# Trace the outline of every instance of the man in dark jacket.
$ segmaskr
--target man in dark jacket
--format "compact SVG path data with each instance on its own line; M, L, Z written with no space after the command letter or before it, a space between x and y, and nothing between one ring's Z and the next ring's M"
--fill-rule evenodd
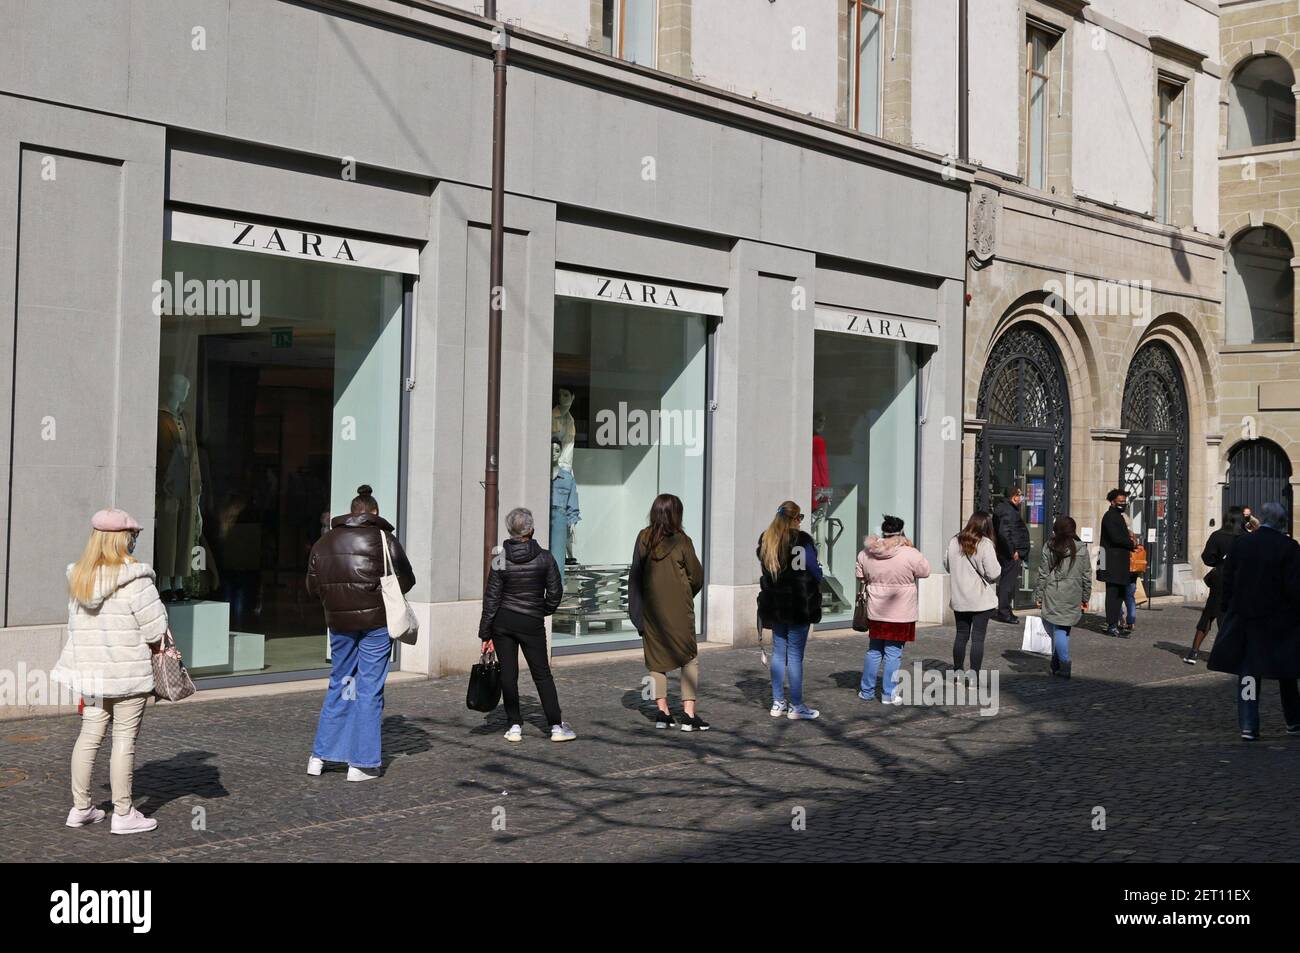
M1286 534L1287 514L1281 503L1271 502L1261 506L1259 530L1237 536L1222 567L1222 594L1223 621L1208 666L1212 670L1228 672L1238 676L1236 688L1240 731L1244 740L1255 741L1259 734L1259 691L1262 678L1277 679L1288 734L1300 734L1300 597L1300 546Z
M348 514L331 519L331 529L312 546L306 580L306 591L322 600L331 648L331 676L308 766L308 775L320 776L324 761L348 763L348 781L364 781L378 778L382 762L381 723L391 647L381 586L382 577L395 573L404 594L416 582L408 560L389 523L381 517L371 487L362 484Z
M1107 634L1113 637L1128 638L1119 628L1119 620L1124 609L1127 587L1130 581L1130 554L1136 547L1123 514L1127 505L1127 493L1116 487L1108 493L1107 500L1110 505L1102 519L1100 530L1100 554L1097 575L1098 580L1105 583L1105 605Z
M1028 529L1020 510L1023 498L1021 488L1012 487L1007 489L1004 500L994 507L993 516L995 527L995 545L1001 570L997 588L998 606L993 619L1000 622L1013 624L1018 621L1011 608L1017 582L1021 579L1022 571L1030 554L1030 539Z
M562 718L553 676L549 667L544 618L554 613L562 601L563 585L556 559L533 539L534 519L531 510L516 507L506 516L506 527L510 537L494 555L484 594L479 633L485 651L496 651L500 665L503 701L510 727L505 737L508 742L522 741L522 724L518 688L518 656L521 648L534 681L548 723L551 727L551 740L558 742L573 740L577 736Z

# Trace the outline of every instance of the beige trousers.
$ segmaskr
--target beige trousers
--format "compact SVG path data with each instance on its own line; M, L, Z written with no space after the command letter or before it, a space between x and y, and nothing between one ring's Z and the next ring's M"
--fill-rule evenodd
M697 697L699 678L699 666L697 657L681 667L681 701L695 701ZM652 679L655 698L666 698L668 694L667 673L653 672L649 673Z
M148 695L140 694L114 698L103 698L100 705L85 704L81 732L74 746L71 761L73 806L83 810L92 806L91 783L95 758L111 720L113 728L110 767L110 779L115 814L126 815L132 810L132 789L135 741L138 735Z

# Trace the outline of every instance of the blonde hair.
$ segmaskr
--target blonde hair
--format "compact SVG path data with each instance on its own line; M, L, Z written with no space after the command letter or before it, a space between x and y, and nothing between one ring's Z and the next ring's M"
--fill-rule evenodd
M788 552L799 531L801 511L797 503L788 499L778 507L775 517L763 533L760 540L760 560L763 567L771 576L776 577L780 572Z
M105 571L104 580L110 587L115 583L121 566L136 561L129 555L129 545L134 534L128 530L110 532L93 529L79 560L74 564L69 579L69 590L71 597L82 603L89 602L93 597L101 569Z

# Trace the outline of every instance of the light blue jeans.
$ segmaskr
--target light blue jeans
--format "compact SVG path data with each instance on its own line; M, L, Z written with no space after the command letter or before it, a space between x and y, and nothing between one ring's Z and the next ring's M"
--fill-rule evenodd
M875 698L877 678L879 674L883 654L884 666L884 683L882 687L882 697L892 697L897 675L901 662L904 642L871 638L869 642L869 647L864 659L864 669L860 685L860 697L870 700Z
M1068 647L1068 641L1071 627L1050 624L1052 633L1053 655L1062 663L1069 663L1070 659Z
M332 666L327 694L322 707L312 751L313 755L325 761L347 763L352 767L373 769L381 766L381 728L384 705L384 689L392 647L387 627L368 631L329 634Z
M789 677L789 701L792 708L803 704L802 682L803 678L803 660L809 635L809 624L789 625L777 623L772 626L773 642L771 665L773 703L785 700L784 682Z

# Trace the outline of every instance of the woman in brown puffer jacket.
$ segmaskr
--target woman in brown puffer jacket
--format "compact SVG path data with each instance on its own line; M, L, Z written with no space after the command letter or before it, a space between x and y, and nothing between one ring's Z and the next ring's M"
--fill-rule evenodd
M378 777L381 764L381 724L391 647L380 581L386 573L384 553L405 594L416 582L406 554L393 535L393 526L381 517L370 486L361 485L348 515L332 518L331 529L312 546L306 580L307 592L321 599L329 632L332 671L308 767L308 775L319 776L325 761L348 763L348 781L364 781Z
M682 731L707 730L711 726L696 714L698 670L694 598L703 587L703 570L690 539L682 529L683 504L679 497L662 493L655 500L649 515L649 524L637 537L629 579L629 617L642 636L645 662L653 681L657 708L655 728L667 728L675 724L667 700L667 672L680 668L683 715L679 723Z

